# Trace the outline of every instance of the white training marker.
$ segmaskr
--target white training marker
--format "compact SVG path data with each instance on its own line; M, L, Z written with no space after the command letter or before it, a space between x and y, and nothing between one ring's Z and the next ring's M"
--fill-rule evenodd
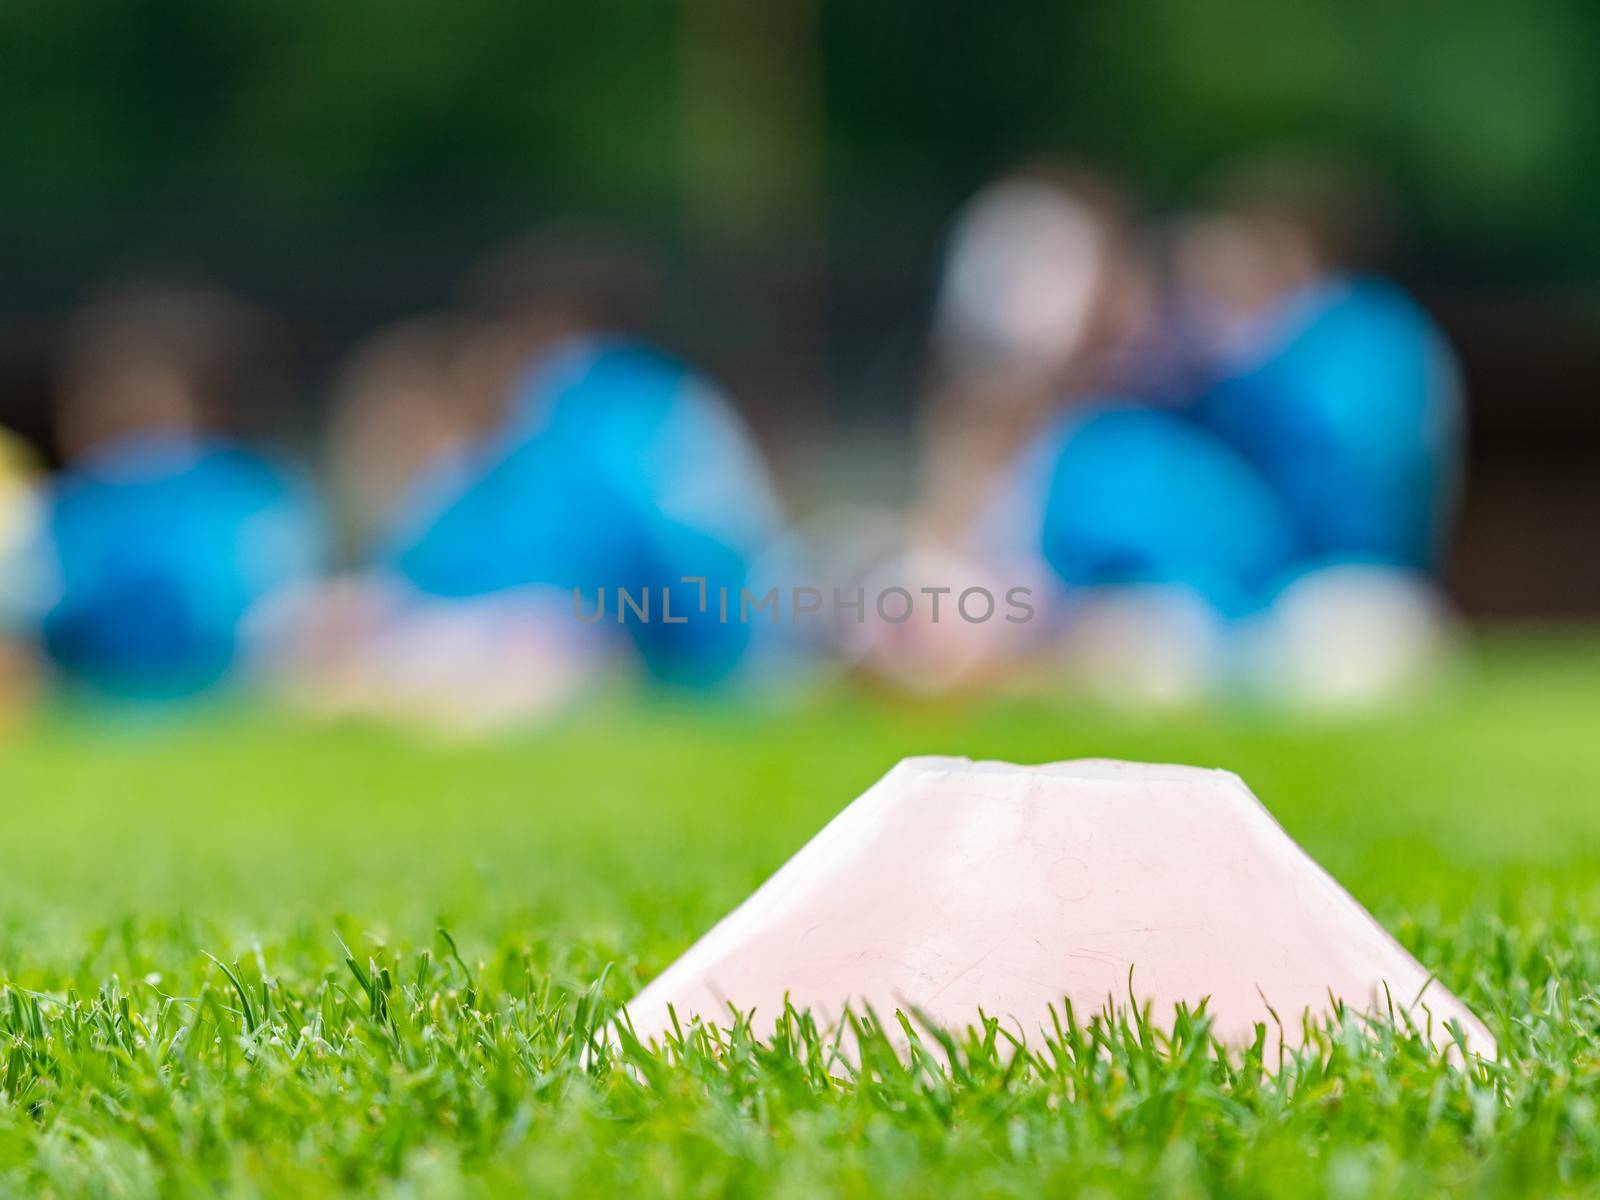
M1442 1047L1451 1042L1444 1023L1458 1022L1472 1051L1493 1057L1496 1042L1481 1022L1287 835L1238 777L1226 771L1097 760L1034 766L929 757L906 759L835 818L752 895L696 943L628 1005L628 1016L642 1040L661 1040L677 1019L730 1024L730 1004L754 1015L755 1032L768 1035L787 1000L826 1022L869 1006L887 1020L897 1008L959 1032L988 1013L1034 1044L1051 1028L1050 1007L1069 997L1081 1020L1108 1005L1151 1004L1156 1022L1170 1024L1173 1006L1207 999L1219 1038L1246 1043L1263 1021L1276 1041L1278 1015L1290 1045L1299 1043L1302 1015L1326 1015L1334 997L1367 1014L1407 1013Z

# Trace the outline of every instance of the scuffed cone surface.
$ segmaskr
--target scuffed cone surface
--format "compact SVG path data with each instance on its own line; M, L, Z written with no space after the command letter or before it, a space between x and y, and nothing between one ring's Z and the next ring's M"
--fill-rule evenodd
M1080 1014L1127 1003L1130 993L1160 1016L1207 997L1219 1037L1248 1042L1258 1021L1276 1029L1269 1004L1296 1043L1302 1014L1325 1015L1332 996L1372 1014L1405 1009L1444 1046L1446 1021L1460 1022L1472 1050L1492 1057L1496 1044L1484 1026L1287 835L1238 777L1225 771L1085 759L1033 767L932 757L904 760L828 825L740 906L689 949L627 1007L640 1038L661 1040L676 1016L729 1024L730 1004L755 1013L755 1032L769 1033L786 1000L828 1022L869 1005L881 1016L914 1008L935 1023L957 1031L977 1022L980 1008L1034 1042L1065 996Z

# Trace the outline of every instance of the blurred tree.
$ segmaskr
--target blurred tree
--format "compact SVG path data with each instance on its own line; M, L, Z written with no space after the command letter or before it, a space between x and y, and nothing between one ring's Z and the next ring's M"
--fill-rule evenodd
M514 4L503 0L253 0L12 0L0 9L0 237L72 241L186 223L197 214L269 228L329 228L372 213L459 210L510 216L551 208L591 207L666 229L681 226L683 202L704 213L716 189L818 187L811 142L824 140L831 204L941 214L985 176L1038 149L1068 150L1121 166L1169 197L1217 157L1264 140L1314 134L1374 156L1403 183L1432 245L1451 259L1483 258L1482 269L1588 270L1600 262L1600 230L1585 201L1600 171L1600 109L1593 105L1587 51L1600 35L1600 8L1579 0L1423 0L1399 6L1380 0L1227 0L973 6L960 0L793 0L753 14L704 0L595 0ZM682 49L688 46L735 46L742 77Z

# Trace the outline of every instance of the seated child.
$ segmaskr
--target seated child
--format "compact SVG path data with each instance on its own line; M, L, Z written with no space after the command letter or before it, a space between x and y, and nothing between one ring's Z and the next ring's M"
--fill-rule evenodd
M192 286L137 285L109 294L81 314L73 329L64 366L59 428L68 464L47 487L32 565L39 584L32 603L43 648L66 678L109 696L152 699L191 695L229 679L247 658L246 621L257 606L310 577L320 557L320 534L315 506L292 474L218 432L222 422L262 380L263 327L255 316L227 296Z
M504 427L467 458L445 465L418 485L381 552L379 563L421 596L464 601L538 587L560 591L574 639L584 633L580 613L626 630L652 676L677 683L712 683L734 671L752 638L752 623L739 619L739 590L747 583L752 559L777 529L776 509L760 458L731 408L707 382L681 363L640 343L581 337L544 356L517 385ZM636 598L650 592L651 614L618 620L619 588ZM718 603L722 588L731 596L732 610L724 619ZM670 591L670 616L662 610L662 588Z
M1394 284L1359 270L1363 222L1355 184L1326 164L1269 160L1234 169L1217 212L1194 225L1180 253L1182 288L1199 332L1201 394L1195 415L1253 463L1279 494L1295 522L1300 555L1306 567L1333 562L1379 563L1428 575L1439 569L1461 457L1462 401L1458 369L1445 339L1418 305Z

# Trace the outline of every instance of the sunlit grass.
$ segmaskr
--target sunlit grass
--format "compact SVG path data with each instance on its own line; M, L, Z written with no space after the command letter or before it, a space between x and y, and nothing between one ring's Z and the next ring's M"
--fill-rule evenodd
M1580 640L1498 639L1462 688L1391 713L1313 722L1249 710L1136 719L1039 699L919 707L835 694L772 713L676 703L600 706L538 732L473 747L372 728L315 728L252 712L213 713L133 727L85 713L44 718L0 744L0 1192L96 1193L567 1192L1016 1193L1095 1188L1130 1194L1591 1192L1600 1168L1600 788L1600 646ZM948 1045L907 1016L926 1053L898 1056L868 1023L848 1058L798 1014L756 1014L756 1031L696 1032L656 1054L600 1034L605 1017L900 756L945 752L1033 761L1096 754L1227 766L1242 773L1282 822L1493 1028L1502 1060L1461 1071L1408 1031L1334 1022L1281 1062L1271 1041L1224 1052L1210 1041L1202 1012L1163 1026L1063 1011L1060 1029L1020 1047L974 1012L974 1030Z

